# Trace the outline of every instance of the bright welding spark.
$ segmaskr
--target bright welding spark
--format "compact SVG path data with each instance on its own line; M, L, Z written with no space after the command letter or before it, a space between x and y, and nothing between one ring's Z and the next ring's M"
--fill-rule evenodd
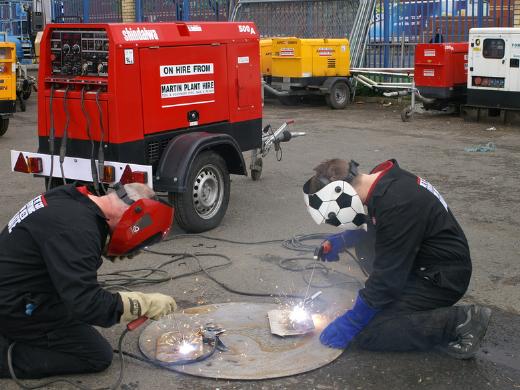
M179 353L186 355L192 352L196 349L194 345L186 341L182 341L182 342L179 347Z
M293 322L299 322L299 323L308 321L310 319L310 315L308 311L301 305L295 305L289 314L289 319Z

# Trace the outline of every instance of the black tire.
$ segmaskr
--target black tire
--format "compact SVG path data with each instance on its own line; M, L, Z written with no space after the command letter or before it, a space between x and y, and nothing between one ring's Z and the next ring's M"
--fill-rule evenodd
M407 122L411 119L412 115L412 107L410 106L406 106L401 112L401 118L403 122Z
M29 99L30 95L31 97L32 87L28 80L24 80L23 82L22 89L22 93L21 97L25 100Z
M194 233L200 233L214 228L218 226L222 220L226 212L228 206L230 194L230 181L227 166L223 158L217 153L210 151L200 153L195 159L188 175L187 191L183 193L169 193L169 199L175 208L175 221L181 228L187 232Z
M9 118L0 118L0 136L3 136L6 132L8 128L9 124Z
M351 96L349 85L344 81L340 80L333 84L329 92L325 97L327 104L333 109L343 109L349 104Z

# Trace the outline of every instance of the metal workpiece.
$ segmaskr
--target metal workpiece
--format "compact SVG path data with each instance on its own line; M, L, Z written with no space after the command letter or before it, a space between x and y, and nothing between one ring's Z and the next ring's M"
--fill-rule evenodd
M145 328L140 336L139 343L140 350L147 358L155 360L157 340L163 333L178 329L186 338L209 323L226 330L219 337L228 350L224 351L219 350L206 360L197 363L167 367L172 370L186 374L209 378L244 380L257 380L289 376L317 369L335 360L344 351L323 346L319 340L319 335L323 329L342 309L335 308L330 312L313 315L315 330L303 336L285 337L276 336L271 333L267 313L271 310L279 309L281 305L270 303L255 303L235 302L190 308L176 314L151 323ZM344 302L350 302L350 297L345 296ZM203 348L211 348L207 344Z

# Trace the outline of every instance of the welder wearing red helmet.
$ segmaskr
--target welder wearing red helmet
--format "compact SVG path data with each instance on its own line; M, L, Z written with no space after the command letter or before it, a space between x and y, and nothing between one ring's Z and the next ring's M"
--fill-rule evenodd
M84 187L69 185L58 187L34 198L26 204L14 215L0 234L0 377L9 377L7 362L8 346L15 342L12 355L15 374L20 378L39 378L52 375L95 372L105 370L112 362L112 347L92 326L109 327L120 322L128 322L141 316L154 319L170 313L176 309L175 300L170 296L137 292L125 292L113 293L103 289L97 281L97 270L102 265L102 254L112 258L134 254L144 247L161 240L169 231L173 217L173 207L156 197L154 192L146 185L133 183L115 186L114 190L103 196L94 196Z

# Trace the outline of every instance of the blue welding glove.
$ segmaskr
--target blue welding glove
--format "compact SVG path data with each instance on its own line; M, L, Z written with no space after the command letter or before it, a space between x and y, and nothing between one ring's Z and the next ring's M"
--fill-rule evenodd
M354 307L341 316L337 318L326 327L322 332L320 336L321 343L329 347L342 349L347 347L354 338L372 319L378 312L379 310L374 309L367 305L362 298L358 294Z
M362 229L358 230L346 230L340 233L335 234L329 236L323 241L318 249L318 258L323 261L339 261L339 253L345 249L343 248L354 246L359 239L367 232Z

